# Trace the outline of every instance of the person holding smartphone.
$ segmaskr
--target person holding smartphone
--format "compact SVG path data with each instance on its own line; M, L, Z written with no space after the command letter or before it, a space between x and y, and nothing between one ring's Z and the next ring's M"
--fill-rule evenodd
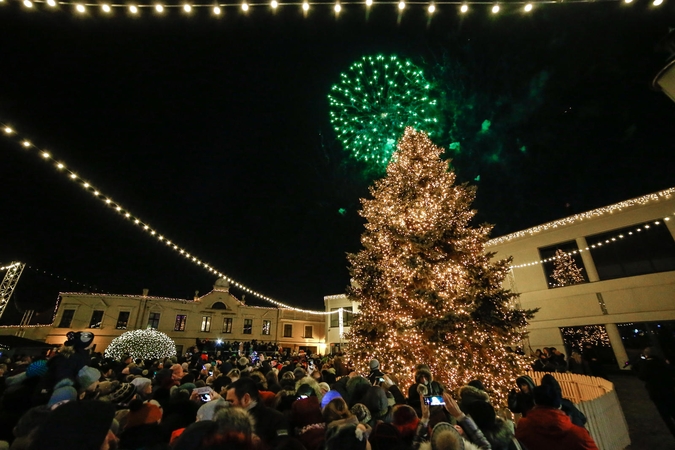
M371 384L379 386L384 380L384 373L380 369L380 362L376 359L371 359L369 364L370 372L367 377Z

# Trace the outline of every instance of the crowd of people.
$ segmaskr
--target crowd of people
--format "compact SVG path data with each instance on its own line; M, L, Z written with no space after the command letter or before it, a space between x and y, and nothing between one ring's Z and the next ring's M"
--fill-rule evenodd
M519 378L508 400L510 411L495 402L478 378L452 393L436 380L428 366L420 364L415 367L415 383L406 390L400 390L395 374L391 374L374 358L362 372L348 366L340 356L258 354L256 360L241 354L222 359L199 351L177 357L146 361L125 356L116 361L89 352L94 335L89 332L70 332L64 346L49 359L16 358L0 363L0 439L9 449L128 450L204 450L227 449L257 450L278 449L317 450L367 449L406 450L429 449L435 450L478 449L517 450L596 449L593 440L585 428L585 416L562 397L560 387L553 376L547 374L539 387L527 375ZM513 417L520 418L515 427Z
M534 360L532 364L533 371L548 372L569 372L582 375L595 376L606 378L597 350L589 344L584 346L583 351L572 351L570 358L567 361L564 353L554 347L546 347L534 350Z

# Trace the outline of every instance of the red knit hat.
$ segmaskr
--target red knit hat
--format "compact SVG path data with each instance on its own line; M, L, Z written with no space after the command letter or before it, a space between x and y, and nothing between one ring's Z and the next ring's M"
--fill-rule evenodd
M414 409L407 405L397 405L393 411L393 424L397 429L403 438L408 437L415 434L419 423L419 419Z

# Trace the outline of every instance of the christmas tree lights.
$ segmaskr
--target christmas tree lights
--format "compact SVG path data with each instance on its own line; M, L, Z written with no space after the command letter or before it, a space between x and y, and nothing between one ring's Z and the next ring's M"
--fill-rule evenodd
M553 273L550 275L556 282L558 286L566 286L583 283L585 280L582 274L582 269L577 266L570 254L560 249L556 249L555 258L556 256Z
M166 334L154 329L150 328L148 329L143 329L128 331L113 340L106 349L104 354L106 358L112 358L116 360L121 360L124 355L128 355L135 359L152 360L175 356L176 352L175 342Z
M340 75L340 82L333 86L329 95L330 119L337 136L344 146L355 158L385 167L395 149L396 141L406 126L425 131L432 136L439 131L437 102L432 97L434 85L425 78L422 71L408 60L402 61L396 56L365 56L351 65L348 71Z
M491 261L494 254L483 252L492 226L470 226L476 211L470 209L476 190L464 185L455 185L455 175L440 157L443 150L435 146L426 134L407 128L388 167L386 177L376 182L371 191L372 198L363 200L361 214L367 221L361 240L364 249L348 256L353 283L348 292L349 297L360 302L360 314L355 316L350 332L349 358L354 361L358 370L366 367L370 358L377 358L385 371L396 373L404 387L413 383L414 365L421 363L428 364L435 378L449 389L455 389L476 378L480 379L494 398L503 402L516 377L526 369L527 362L522 355L508 351L505 347L519 345L525 336L527 324L536 311L517 309L514 304L517 295L502 288L502 283L509 270L510 259Z
M589 345L596 347L611 347L610 341L605 326L601 325L588 325L590 326L574 327L563 327L561 330L565 343L570 346L573 350L581 352L583 351L584 346Z

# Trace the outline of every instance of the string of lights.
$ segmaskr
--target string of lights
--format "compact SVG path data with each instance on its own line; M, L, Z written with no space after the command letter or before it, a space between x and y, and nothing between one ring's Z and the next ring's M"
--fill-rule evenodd
M88 289L95 292L104 292L109 293L111 292L101 290L95 286L83 283L78 282L74 280L52 273L27 264L26 267L38 273L50 276L54 278L87 288Z
M535 261L511 266L512 269L534 266L559 259L565 256L569 256L586 251L590 251L592 249L617 242L625 238L636 235L644 230L649 230L652 224L646 223L626 233L621 233L606 239L604 241L593 244L582 249L574 250L569 252L559 253L551 257ZM659 219L653 222L653 224L658 226L662 223ZM670 217L665 217L662 221L669 221Z
M88 181L82 178L65 164L62 160L58 160L47 150L39 147L21 136L15 129L4 123L0 122L0 128L4 136L18 143L23 150L36 152L39 157L54 166L56 170L92 194L94 198L100 201L143 231L150 237L156 239L190 262L225 280L235 287L246 293L273 304L278 307L289 309L310 314L325 315L336 313L336 311L316 311L293 307L260 293L233 279L200 258L192 254L172 240L167 238L156 229L136 215L132 213L118 202L104 194Z
M0 6L4 3L20 3L24 10L34 10L38 6L42 6L49 10L70 10L76 14L85 16L96 12L106 16L123 13L130 17L138 17L144 14L152 14L158 16L166 15L169 11L173 10L185 15L193 14L199 10L208 10L213 17L221 17L227 9L237 9L245 13L254 8L268 8L274 11L283 7L300 7L305 17L311 8L331 8L337 17L346 6L356 6L370 8L376 5L394 6L401 13L409 6L420 6L425 8L429 15L433 15L440 6L455 7L461 15L469 12L471 6L488 7L492 14L496 14L505 9L512 9L516 8L526 13L532 12L537 6L562 3L564 1L560 0L513 1L506 2L473 0L465 1L458 0L424 1L377 1L373 0L324 2L311 1L293 2L281 2L277 0L272 0L268 3L250 3L246 0L239 2L201 4L197 3L165 4L160 2L152 3L98 3L70 1L44 0L0 0ZM564 3L596 3L601 2L630 4L635 0L568 0ZM664 0L650 0L651 5L656 6L663 4Z
M631 207L645 205L651 202L657 202L661 200L668 199L675 193L675 187L673 187L662 191L627 200L611 205L582 213L578 214L520 231L492 239L486 243L486 247L490 247L520 238L537 234L544 231L570 225L588 219L599 217L626 209Z

